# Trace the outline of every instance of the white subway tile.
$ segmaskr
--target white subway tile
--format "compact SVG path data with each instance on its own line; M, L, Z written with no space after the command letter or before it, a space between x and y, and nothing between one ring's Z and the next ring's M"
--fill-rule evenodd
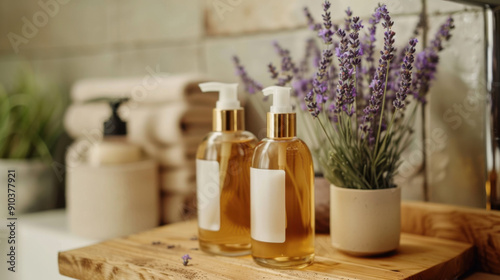
M118 38L120 42L142 42L169 41L190 40L199 39L203 31L202 0L179 1L177 0L148 0L144 1L124 0L120 0L117 6L118 24Z
M306 20L303 14L303 8L306 6L310 8L311 13L317 22L321 22L322 6L323 1L312 1L300 0L296 1L276 0L272 1L258 0L251 1L221 0L205 0L205 10L207 34L212 35L220 35L237 34L289 29L305 26ZM349 7L354 11L354 15L365 18L370 16L380 1L376 0L360 1L338 0L332 1L331 15L334 22L342 23L345 16L345 10ZM413 13L419 13L421 9L421 0L415 0L399 1L397 0L386 1L389 10L393 15Z
M129 50L117 52L117 56L119 61L119 74L124 76L139 75L143 75L147 74L146 67L150 67L154 69L159 68L161 72L172 73L200 72L200 63L199 65L201 48L198 44L187 44L185 45L179 45L154 48L144 48L136 50Z
M442 13L447 13L459 11L470 10L481 10L482 8L477 6L473 6L455 2L447 0L448 1L442 0L426 0L427 2L427 11L429 14Z
M23 38L24 43L19 44L20 55L24 49L32 49L62 47L76 47L99 46L108 43L112 37L109 32L114 29L109 26L115 23L112 21L108 21L108 15L112 6L110 6L113 0L101 1L97 0L79 1L69 1L65 4L60 4L55 0L43 0L39 1L2 1L0 14L2 18L0 49L5 50L13 51L12 45L7 37L8 33L12 32ZM42 7L39 3L49 3L49 8ZM28 28L30 25L32 29Z
M485 87L484 58L483 12L468 12L454 15L456 28L452 32L453 36L448 43L444 44L445 50L440 53L440 61L437 78L433 83L430 93L430 117L428 131L430 136L433 130L440 129L444 130L444 136L437 139L430 138L432 150L429 160L430 197L433 202L448 203L478 207L485 207L485 145L486 141L485 134L486 91ZM446 20L447 16L430 17L431 36L439 25ZM440 138L446 140L440 142Z

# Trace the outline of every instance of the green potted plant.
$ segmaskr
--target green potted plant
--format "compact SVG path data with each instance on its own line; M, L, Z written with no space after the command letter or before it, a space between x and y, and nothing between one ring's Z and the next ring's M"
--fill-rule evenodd
M56 147L57 142L62 132L62 124L63 102L61 96L56 91L46 90L29 69L20 72L19 78L9 90L0 85L0 178L1 182L7 182L8 170L14 171L16 175L12 188L15 192L15 214L51 208L55 206L57 195L57 183L51 166L53 153ZM3 215L7 208L7 191L1 193L0 206Z
M322 51L314 39L308 40L304 58L297 64L291 57L289 51L274 43L282 62L280 71L272 64L268 65L269 72L278 85L292 84L298 107L313 116L302 120L302 130L325 177L330 183L330 231L333 245L340 250L354 255L375 255L395 250L399 246L401 189L393 182L401 161L401 154L412 140L413 122L417 108L423 103L437 68L438 54L443 48L442 43L451 37L450 32L454 27L452 17L446 20L428 47L417 53L417 39L411 38L404 47L397 50L394 45L396 35L392 28L394 23L385 5L378 5L366 25L347 8L345 22L342 27L332 23L330 13L330 2L325 0L323 7L322 24L316 23L308 10L304 10L310 29L316 31L324 45ZM237 72L249 93L261 90L262 86L249 76L239 59L235 58ZM375 47L376 31L381 25L384 39L383 49L377 52ZM420 22L413 33L417 36L424 24Z

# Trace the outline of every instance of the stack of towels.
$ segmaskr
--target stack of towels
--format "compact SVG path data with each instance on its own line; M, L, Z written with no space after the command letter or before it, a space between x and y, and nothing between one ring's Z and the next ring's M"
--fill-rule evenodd
M100 79L89 79L76 82L71 91L71 104L65 116L64 125L68 134L77 141L83 139L95 139L95 135L102 136L103 123L112 113L106 101L95 101L101 98L129 98L130 101L121 106L119 112L122 119L126 120L128 125L128 136L130 141L140 145L148 156L157 160L160 166L159 172L161 195L161 214L163 223L172 223L188 218L196 214L195 207L195 160L197 148L205 135L211 130L212 120L212 111L218 98L217 94L201 93L197 83L208 81L204 76L193 74L175 75L155 74L140 78Z

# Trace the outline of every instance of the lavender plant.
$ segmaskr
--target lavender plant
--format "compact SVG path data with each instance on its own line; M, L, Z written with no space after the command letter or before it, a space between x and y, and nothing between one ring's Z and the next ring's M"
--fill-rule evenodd
M332 23L330 9L332 5L326 0L323 5L322 23L317 23L306 7L304 11L309 28L316 33L319 39L309 39L306 43L306 50L303 58L297 65L289 52L275 41L274 46L281 59L280 67L268 63L268 70L276 84L282 86L291 85L298 107L312 116L304 119L308 143L326 178L332 183L340 187L360 189L377 189L394 187L394 177L401 162L401 154L411 141L413 120L418 106L426 102L426 96L436 73L439 60L439 53L443 48L443 42L449 40L454 26L451 17L442 25L428 47L417 53L416 48L418 42L416 38L410 38L399 53L395 45L394 23L386 6L379 4L370 18L366 30L362 20L347 9L343 27ZM234 57L237 73L249 94L262 90L262 85L249 76L238 57ZM376 32L381 25L384 37L383 47L376 63ZM413 34L418 35L419 31L425 24L420 21ZM317 40L323 42L323 50L319 46ZM410 112L406 114L408 107Z

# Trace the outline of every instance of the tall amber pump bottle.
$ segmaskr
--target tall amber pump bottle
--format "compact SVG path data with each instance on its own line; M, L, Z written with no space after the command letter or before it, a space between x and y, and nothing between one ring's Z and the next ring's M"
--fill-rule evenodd
M244 130L244 111L237 98L237 84L228 84L211 82L198 84L203 92L219 92L219 99L213 112L213 131L206 136L198 148L196 158L196 171L199 241L201 249L208 253L229 256L249 255L250 251L250 169L253 153L257 140L253 134Z
M292 110L290 102L290 88L273 86L263 90L264 95L273 95L273 104L267 116L267 138L263 139L255 148L251 171L251 221L252 255L254 260L260 265L277 268L302 268L312 263L314 258L314 187L313 182L314 178L313 163L310 151L304 142L296 137L296 115Z

